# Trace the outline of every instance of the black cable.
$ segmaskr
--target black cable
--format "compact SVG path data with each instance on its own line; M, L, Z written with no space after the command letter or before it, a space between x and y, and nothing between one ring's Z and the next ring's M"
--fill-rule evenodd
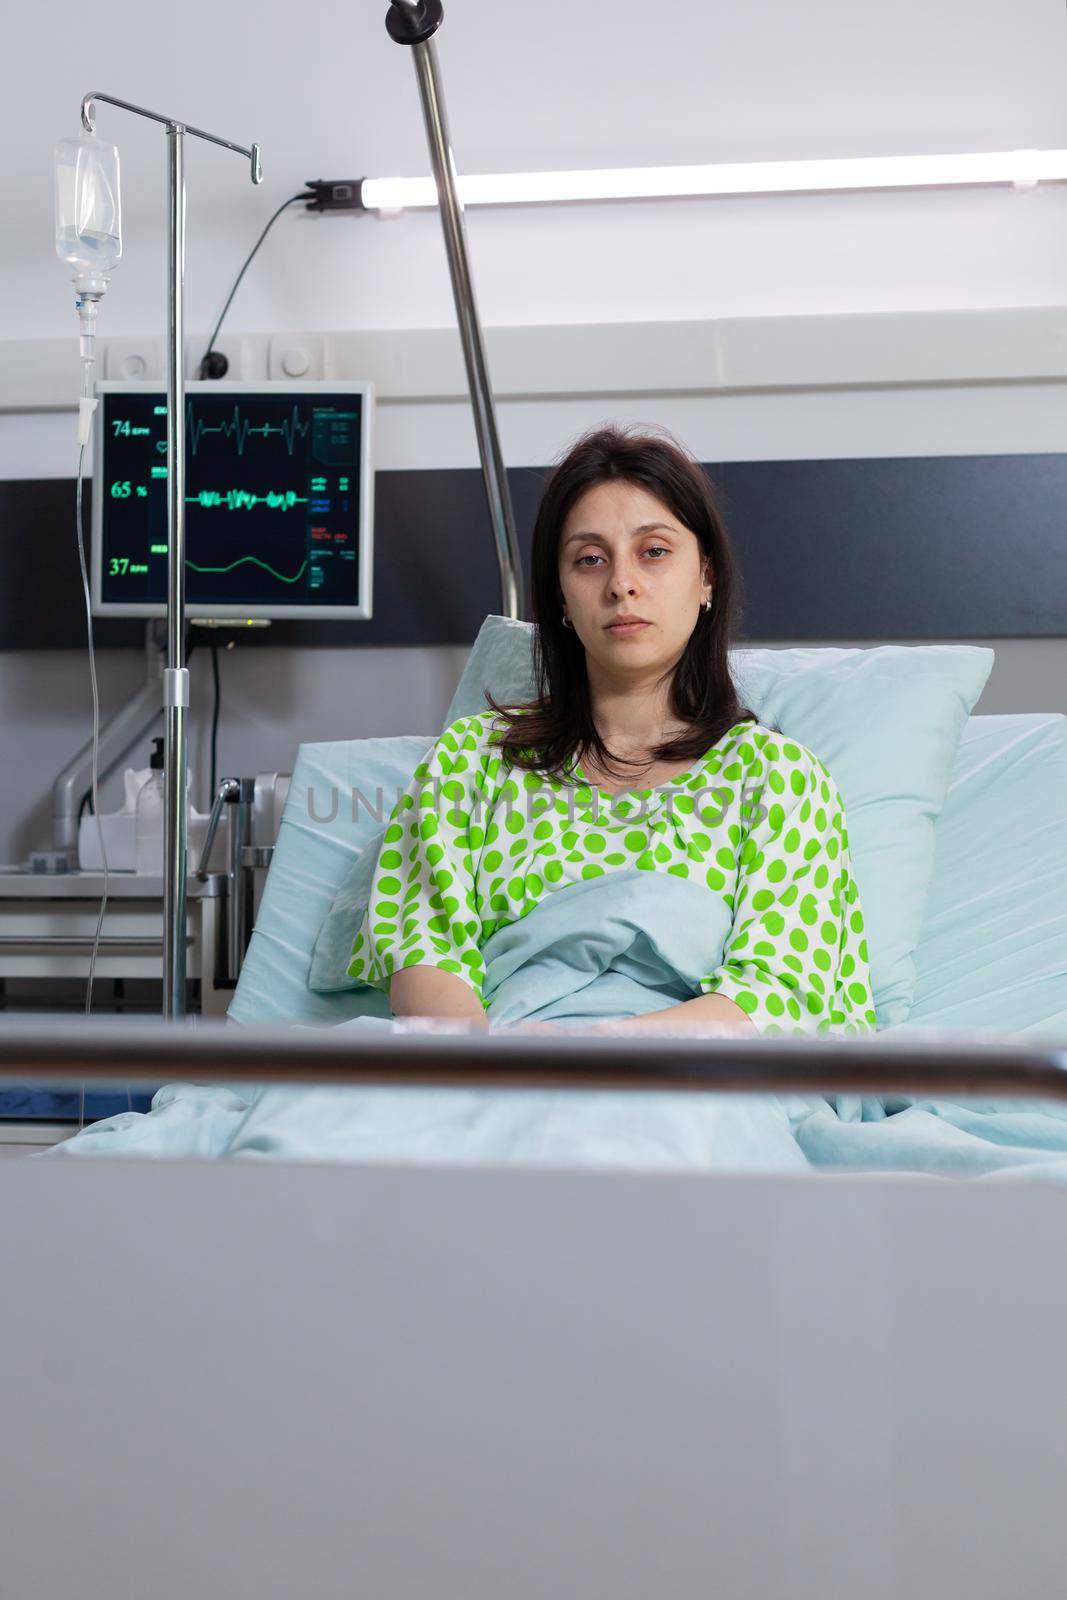
M315 198L313 191L305 190L290 197L277 209L264 228L255 245L245 261L235 281L212 334L198 369L198 378L203 379L208 377L208 364L213 351L214 342L218 336L222 323L244 274L273 224L286 208L297 201L308 201Z
M220 683L217 640L212 639L211 644L214 697L211 738L209 806L214 804L216 788L217 754L217 739L220 708Z

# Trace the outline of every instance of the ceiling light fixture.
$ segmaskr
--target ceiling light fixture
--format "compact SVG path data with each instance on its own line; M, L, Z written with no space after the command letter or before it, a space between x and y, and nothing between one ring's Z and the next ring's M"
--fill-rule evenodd
M1040 182L1067 181L1067 150L1018 150L1003 152L804 160L458 176L458 194L464 206L562 203L579 201L703 196L710 197L1007 184L1028 189ZM435 180L428 178L369 178L361 180L360 200L364 209L385 215L438 205Z

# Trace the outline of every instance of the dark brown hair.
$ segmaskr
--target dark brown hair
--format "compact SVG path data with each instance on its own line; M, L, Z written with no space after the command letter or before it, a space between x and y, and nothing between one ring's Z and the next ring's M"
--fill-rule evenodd
M532 547L533 658L537 693L532 701L504 708L487 692L486 701L506 726L493 737L508 763L572 782L572 764L588 751L607 771L649 763L610 755L597 730L592 715L584 648L575 631L563 627L558 570L559 541L566 517L581 495L601 482L626 481L651 493L697 538L712 581L712 607L701 613L669 683L672 715L688 724L687 730L654 748L654 761L699 760L734 724L758 718L741 704L731 672L728 652L739 609L739 575L711 482L701 465L666 431L630 430L609 424L584 434L555 468L544 489L535 524Z

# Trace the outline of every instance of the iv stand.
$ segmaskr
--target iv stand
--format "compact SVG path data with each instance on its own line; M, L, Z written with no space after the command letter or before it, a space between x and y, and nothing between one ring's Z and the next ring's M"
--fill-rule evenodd
M442 0L393 0L384 20L391 39L412 49L428 139L478 441L484 483L496 543L502 593L501 610L505 616L520 620L524 613L523 582L513 512L496 422L495 409L468 257L463 210L458 193L446 113L432 36L443 22Z
M262 182L259 145L246 148L179 121L96 91L82 98L81 121L87 132L95 132L95 101L101 101L165 125L169 156L167 413L168 537L167 661L163 674L164 744L164 849L163 1018L180 1019L186 1015L187 844L188 836L186 800L187 766L186 714L189 704L189 677L184 654L185 607L185 443L184 309L183 300L185 218L184 137L187 133L236 152L250 159L252 183Z

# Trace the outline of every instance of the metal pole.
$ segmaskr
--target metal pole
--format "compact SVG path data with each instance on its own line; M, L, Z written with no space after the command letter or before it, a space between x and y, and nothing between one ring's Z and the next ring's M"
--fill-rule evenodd
M227 977L237 982L247 947L252 918L252 903L253 885L251 872L245 867L245 851L250 842L250 822L255 786L253 779L238 779L236 797L228 804L228 846ZM203 860L206 866L207 854L205 849Z
M497 552L501 586L501 614L520 620L524 612L523 580L513 513L497 428L494 401L475 298L467 247L463 209L459 197L445 106L432 36L444 16L438 0L395 0L386 18L387 30L396 42L409 45L412 49L432 163L475 424L484 481Z
M179 124L167 124L169 162L168 291L169 319L167 369L168 401L168 567L167 666L164 676L165 743L164 750L165 833L164 843L163 1015L173 1019L186 1015L187 818L186 799L187 748L186 743L186 714L189 703L189 677L184 657L185 586L185 414L184 347L184 127Z
M187 133L249 157L253 184L263 181L259 146L244 147L132 103L94 91L82 98L81 115L84 128L95 132L95 101L102 101L151 120L164 123L168 147L168 339L167 362L168 558L167 663L163 673L164 775L163 1017L178 1019L186 1015L187 847L187 741L186 716L189 704L189 677L184 655L185 587L185 480L184 271L185 201L184 166L184 137Z

